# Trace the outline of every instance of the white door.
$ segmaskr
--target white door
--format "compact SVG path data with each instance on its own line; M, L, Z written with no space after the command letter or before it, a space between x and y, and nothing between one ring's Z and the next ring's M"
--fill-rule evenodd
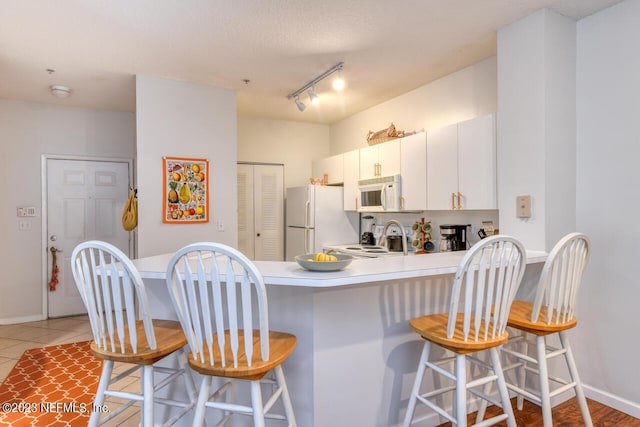
M272 261L282 261L284 257L284 169L282 165L246 164L237 164L238 222L238 249L251 260Z
M48 290L48 317L57 317L86 313L72 276L70 262L71 253L77 244L87 240L97 239L113 244L130 256L130 233L124 230L121 223L122 210L129 194L129 162L53 159L47 159L46 167L47 171L47 269L50 281L52 266L52 255L50 250L53 246L57 249L58 283L54 291Z

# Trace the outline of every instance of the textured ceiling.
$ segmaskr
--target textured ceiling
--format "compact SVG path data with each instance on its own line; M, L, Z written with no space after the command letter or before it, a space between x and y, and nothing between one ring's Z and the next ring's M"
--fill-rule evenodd
M545 6L576 20L619 2L615 0L296 0L74 0L53 1L31 0L0 0L0 98L121 111L135 111L135 74L154 76L231 89L237 92L238 115L323 123L332 123L496 54L496 30ZM342 93L333 92L327 79L316 88L323 102L300 113L286 96L340 61L345 62L343 74L348 86ZM71 86L73 96L62 100L52 97L47 89L52 83Z

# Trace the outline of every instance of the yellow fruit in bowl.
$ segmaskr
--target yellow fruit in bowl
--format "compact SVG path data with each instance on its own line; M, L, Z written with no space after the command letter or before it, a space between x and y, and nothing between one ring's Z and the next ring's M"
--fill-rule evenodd
M315 253L313 261L318 262L333 262L337 261L337 257L333 255L322 253Z

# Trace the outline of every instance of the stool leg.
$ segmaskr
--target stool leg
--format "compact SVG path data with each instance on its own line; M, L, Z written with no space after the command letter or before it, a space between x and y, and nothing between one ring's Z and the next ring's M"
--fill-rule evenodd
M467 392L466 369L466 356L462 354L456 354L455 357L456 384L455 397L455 412L458 427L467 427L467 413L466 396Z
M572 380L575 384L576 397L580 407L586 427L591 427L593 426L590 414L577 369L568 338L563 330L559 334L562 347L566 349L565 357Z
M503 410L508 417L507 422L508 427L516 427L515 417L513 411L509 397L509 395L500 360L498 349L494 347L489 349L493 370L497 377L498 390L501 398Z
M144 427L154 427L154 390L153 365L145 365L142 370L143 394L143 400L142 407L143 413L142 415Z
M524 390L526 378L526 367L527 361L523 359L520 359L520 365L517 371L517 384L520 389ZM520 353L525 355L528 354L527 332L521 332L523 338L522 339ZM523 407L524 396L521 394L517 394L517 409L522 411Z
M95 397L94 402L95 407L100 407L104 405L105 397L105 392L109 384L111 376L113 370L114 362L109 360L103 360L103 366L102 371ZM90 417L88 425L90 427L98 427L101 413L100 411L92 411Z
M279 365L274 368L278 385L282 390L282 399L286 417L290 427L296 427L297 425L295 418L293 409L288 390L283 372L281 365Z
M414 413L418 396L420 392L421 383L424 375L427 361L428 361L430 349L430 341L424 341L423 349L418 366L414 383L408 404L407 410L404 421L403 427L409 427Z
M541 405L544 427L553 427L549 385L545 338L544 336L536 336L537 355L539 372L539 378L541 398Z
M186 387L188 394L190 402L194 402L197 399L195 385L191 374L191 370L188 365L187 355L183 348L178 353L178 360L180 369L182 369Z
M194 417L192 426L204 426L204 421L206 409L206 403L208 400L213 379L213 377L207 375L202 378L198 399L196 405Z
M260 385L260 381L251 381L251 396L253 411L254 427L265 427L264 412L261 389Z

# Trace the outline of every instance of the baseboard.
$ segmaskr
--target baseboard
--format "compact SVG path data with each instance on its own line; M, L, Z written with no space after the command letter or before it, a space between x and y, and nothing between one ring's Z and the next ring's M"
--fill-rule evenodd
M583 384L583 389L586 397L593 400L637 418L640 418L640 404L623 398L610 393L585 384Z
M30 316L24 316L12 318L0 319L0 325L5 325L23 323L43 320L42 316L40 315L34 315Z

